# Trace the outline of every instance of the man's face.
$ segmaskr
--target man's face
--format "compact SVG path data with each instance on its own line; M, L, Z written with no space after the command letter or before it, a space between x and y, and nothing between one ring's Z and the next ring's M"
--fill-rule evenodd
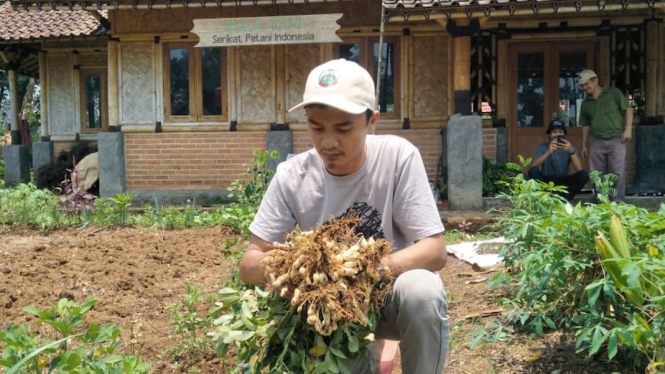
M549 136L551 140L557 139L555 138L558 136L564 136L565 134L564 130L556 128L551 131Z
M583 84L578 85L588 94L588 95L595 91L598 85L598 79L596 78L591 78L591 79Z
M319 105L313 105L306 108L306 113L308 120L308 134L329 173L336 176L348 175L360 169L365 160L366 152L366 137L373 129L379 117L378 111L374 113L368 123L366 113L358 114L351 114L331 107Z

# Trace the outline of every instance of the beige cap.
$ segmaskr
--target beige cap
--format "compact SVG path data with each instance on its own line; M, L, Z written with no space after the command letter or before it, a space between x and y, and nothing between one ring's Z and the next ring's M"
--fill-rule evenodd
M344 59L338 59L330 61L318 66L311 71L307 80L302 102L289 110L291 112L301 109L311 104L320 104L332 107L348 113L357 114L363 113L369 109L374 110L376 101L374 81L368 71L358 64Z
M592 70L588 69L586 69L578 73L578 81L577 83L581 85L586 83L593 78L597 78L597 77L596 73Z

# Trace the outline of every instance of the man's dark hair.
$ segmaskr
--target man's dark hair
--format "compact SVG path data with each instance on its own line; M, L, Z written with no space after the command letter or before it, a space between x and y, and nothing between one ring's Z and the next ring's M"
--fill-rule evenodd
M367 109L365 113L366 117L367 125L375 112L371 109ZM310 104L305 107L306 108L324 108L328 107L327 105L314 103L315 104Z

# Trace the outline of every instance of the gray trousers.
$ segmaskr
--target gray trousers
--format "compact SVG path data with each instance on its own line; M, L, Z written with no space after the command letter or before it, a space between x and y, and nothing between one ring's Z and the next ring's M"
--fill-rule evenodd
M616 174L619 178L615 184L616 194L613 201L623 201L625 197L625 170L626 144L621 141L620 137L608 140L604 140L596 137L590 136L589 151L589 166L591 171L597 170L603 173L609 173Z
M400 349L402 374L443 374L448 351L450 334L450 325L447 313L447 300L445 290L440 276L436 273L425 270L411 270L400 275L393 284L393 292L388 296L375 332L375 339L383 339L398 340ZM347 363L353 374L372 374L377 372L377 363L378 357L375 358L371 348L369 357Z

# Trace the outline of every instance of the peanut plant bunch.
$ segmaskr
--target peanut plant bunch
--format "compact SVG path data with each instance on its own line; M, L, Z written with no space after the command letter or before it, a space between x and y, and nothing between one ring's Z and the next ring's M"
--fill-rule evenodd
M319 226L308 233L297 229L288 235L284 243L274 243L272 252L263 261L266 272L278 276L264 291L260 288L241 290L228 287L220 291L221 301L212 313L220 315L213 323L218 327L209 335L218 340L218 354L225 357L230 347L236 351L235 361L239 362L235 373L312 373L350 373L345 362L350 359L371 354L369 347L385 295L390 291L388 287L376 287L386 279L380 260L392 250L390 244L384 240L366 239L354 233L358 218L344 218Z
M350 322L356 322L362 325L368 325L368 314L373 310L378 310L387 289L379 289L375 287L385 275L381 267L381 259L391 251L391 244L382 239L377 241L356 236L353 228L357 222L357 218L348 218L321 225L314 230L305 232L297 230L288 235L285 243L274 243L272 252L262 262L267 273L278 275L277 279L269 285L270 289L284 297L292 292L291 303L300 315L306 311L305 321L323 336L330 336L334 331Z

